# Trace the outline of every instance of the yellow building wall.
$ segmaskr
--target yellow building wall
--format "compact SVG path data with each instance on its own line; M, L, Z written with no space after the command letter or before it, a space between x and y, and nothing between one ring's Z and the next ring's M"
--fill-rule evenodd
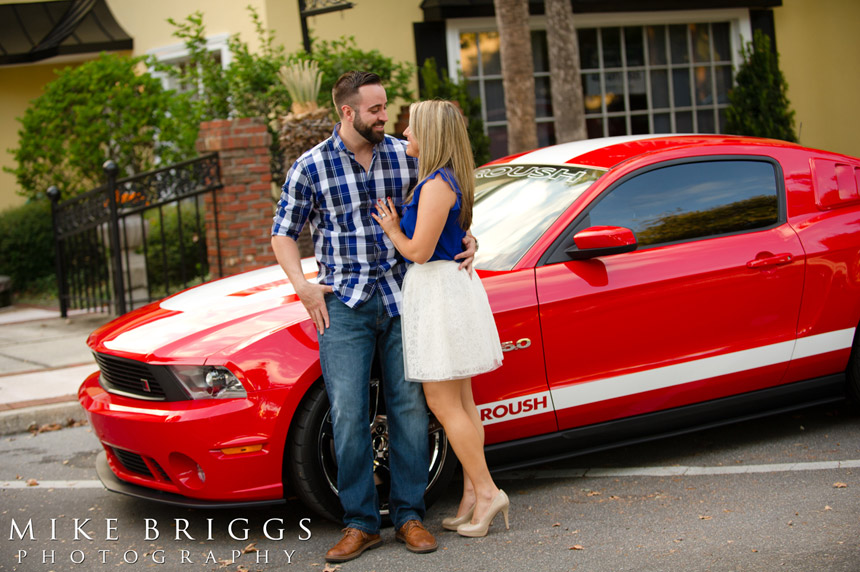
M860 36L857 32L857 26L860 21L860 0L783 0L783 6L774 10L777 48L780 56L780 66L788 84L788 96L795 115L796 126L801 144L808 146L860 157L860 114L857 110L860 91Z
M9 151L18 146L18 131L22 128L17 118L23 117L32 100L41 95L43 86L56 77L53 69L67 67L73 63L23 66L0 66L0 211L23 204L27 200L16 192L19 188L15 176L1 169L17 167L13 154Z

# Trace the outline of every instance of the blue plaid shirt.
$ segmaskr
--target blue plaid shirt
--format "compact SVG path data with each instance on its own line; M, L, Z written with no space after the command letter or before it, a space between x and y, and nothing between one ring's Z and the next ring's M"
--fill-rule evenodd
M417 159L406 156L406 142L389 136L375 146L369 170L365 171L342 141L337 124L332 136L304 154L296 161L287 174L273 222L272 235L288 236L296 240L305 223L310 223L315 255L319 268L319 283L331 286L340 300L350 307L357 307L373 295L377 287L381 289L389 316L398 316L402 281L407 267L391 242L371 216L377 200L391 197L398 208L408 191L417 183Z

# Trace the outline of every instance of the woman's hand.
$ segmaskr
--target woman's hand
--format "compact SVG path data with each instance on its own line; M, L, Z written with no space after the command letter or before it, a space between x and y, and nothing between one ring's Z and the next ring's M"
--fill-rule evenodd
M400 218L390 197L385 200L378 200L376 205L377 213L371 213L371 215L382 228L386 235L392 238L397 234L401 232L400 227Z
M460 262L459 269L468 271L470 278L473 274L473 265L474 259L477 249L477 239L468 230L462 241L464 250L460 254L455 255L454 260Z

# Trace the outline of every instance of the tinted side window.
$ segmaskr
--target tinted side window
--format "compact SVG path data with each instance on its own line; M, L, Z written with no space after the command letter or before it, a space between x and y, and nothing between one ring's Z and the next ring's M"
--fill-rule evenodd
M677 164L652 170L624 181L596 204L584 221L577 225L577 231L590 226L608 225L632 229L640 246L644 246L739 232L772 226L779 221L777 176L774 166L770 162L749 160L727 160Z

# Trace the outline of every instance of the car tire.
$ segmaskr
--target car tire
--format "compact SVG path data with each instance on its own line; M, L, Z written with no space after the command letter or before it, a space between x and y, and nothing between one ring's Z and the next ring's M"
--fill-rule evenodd
M860 406L860 326L856 332L846 372L846 391L848 399L855 405Z
M330 417L330 406L323 382L319 380L310 388L296 412L288 437L284 464L285 490L289 489L309 508L321 516L338 523L342 521L343 511L337 495L337 470ZM431 451L428 485L425 495L425 504L427 508L444 493L456 470L457 461L440 424L431 416L428 440ZM377 382L372 382L372 410L370 414L370 428L374 441L374 450L377 457L374 466L383 524L390 525L387 502L388 493L387 427L385 423L384 406Z

